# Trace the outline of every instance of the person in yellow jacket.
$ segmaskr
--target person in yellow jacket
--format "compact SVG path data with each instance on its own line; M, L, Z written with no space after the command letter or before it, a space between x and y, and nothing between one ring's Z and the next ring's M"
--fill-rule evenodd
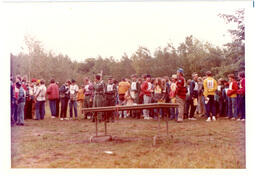
M210 113L212 113L212 120L215 121L216 121L216 110L214 98L216 90L217 90L217 82L212 76L212 75L211 71L207 71L206 74L207 78L205 79L203 83L204 89L203 96L204 94L206 108L206 112L208 119L205 121L209 122L211 121L211 117Z
M81 88L80 86L77 94L78 108L78 117L81 117L82 113L82 110L85 97L84 92L84 90L83 85Z

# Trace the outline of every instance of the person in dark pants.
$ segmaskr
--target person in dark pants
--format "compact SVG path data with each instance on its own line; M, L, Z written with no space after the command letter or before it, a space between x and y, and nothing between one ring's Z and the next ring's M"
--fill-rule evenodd
M41 80L37 90L36 91L35 95L36 105L35 104L36 110L36 120L41 120L39 119L43 120L45 115L45 108L46 92L46 88L44 82L45 84L44 80Z
M206 107L206 111L208 119L205 121L210 122L211 120L211 115L210 115L212 112L212 120L215 121L216 121L216 112L214 96L215 96L217 88L217 82L212 76L212 75L211 71L207 71L206 74L207 78L205 79L203 83L204 87L204 94Z
M67 82L61 86L59 90L60 96L61 107L60 120L68 119L67 116L67 109L69 98L69 86L71 82L68 80L69 81L65 81Z
M58 96L56 99L56 118L58 118L60 114L58 113L60 113L59 109L60 99ZM56 82L56 83L58 86L59 88L59 82Z
M190 88L189 86L190 92L190 112L188 120L196 120L196 118L194 118L194 114L197 106L198 100L198 82L197 84L198 75L197 73L193 73L192 75L193 79L190 83Z
M239 102L238 109L239 107L238 113L240 113L241 117L240 119L237 119L237 121L245 121L245 74L244 72L240 72L239 74L240 82L239 90L237 92L239 96Z
M109 106L115 106L115 96L117 92L117 90L116 86L113 82L113 78L111 77L110 77L109 76L108 83L105 87L105 92L106 104L104 105ZM107 112L107 120L109 123L110 118L113 123L114 121L114 117L113 112Z
M93 84L91 83L90 82L88 77L87 76L84 80L84 85L85 83L84 90L84 96L85 94L84 101L84 108L90 108L92 107L93 95ZM90 119L91 117L91 113L87 113L83 116L85 116L85 119Z
M94 92L93 107L102 107L104 104L104 84L102 80L101 81L101 77L100 75L96 75L96 78L94 86ZM97 119L100 120L102 120L102 113L98 113L97 115ZM95 118L94 116L92 121L95 122Z
M137 81L137 77L135 74L131 76L132 82L131 81L131 86L129 91L130 91L131 98L132 98L135 104L140 104L139 101L140 85L141 84ZM132 117L135 118L139 119L140 117L140 111L138 110L134 110L136 111L132 111Z

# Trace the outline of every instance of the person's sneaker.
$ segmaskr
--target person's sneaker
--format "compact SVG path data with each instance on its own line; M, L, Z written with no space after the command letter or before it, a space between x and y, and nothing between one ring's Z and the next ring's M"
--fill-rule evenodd
M240 121L245 121L245 119L241 119Z
M148 120L152 120L153 118L152 117L148 117Z
M56 118L54 117L56 116L51 116L52 119Z
M196 120L198 119L191 117L193 118L188 118L188 120Z
M213 121L216 121L216 119L214 115L212 118Z
M209 116L207 120L205 121L210 122L211 122L211 118Z
M66 117L65 119L64 117L64 120L68 120L70 119Z
M65 120L62 118L60 118L60 120Z
M177 123L182 123L184 121L180 119L179 120L178 118Z
M231 120L235 120L234 116L233 118L232 116Z

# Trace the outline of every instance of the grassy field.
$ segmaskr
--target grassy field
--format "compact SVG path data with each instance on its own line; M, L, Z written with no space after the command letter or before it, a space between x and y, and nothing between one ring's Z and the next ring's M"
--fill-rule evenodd
M245 155L245 123L227 120L223 118L219 118L216 122L205 122L205 119L200 119L196 121L190 121L186 120L182 123L177 123L173 121L169 121L169 136L165 137L165 122L161 122L161 128L160 133L162 136L157 140L156 145L153 145L153 136L158 134L158 122L153 120L142 120L124 119L108 125L108 130L114 138L113 141L101 143L88 143L89 136L95 135L95 127L93 123L87 120L63 121L52 119L48 116L43 120L38 121L32 120L25 120L25 126L16 126L12 127L11 141L12 145L12 168L111 168L246 168ZM104 128L104 124L100 123L100 131L103 135ZM103 151L112 151L114 154L107 154Z

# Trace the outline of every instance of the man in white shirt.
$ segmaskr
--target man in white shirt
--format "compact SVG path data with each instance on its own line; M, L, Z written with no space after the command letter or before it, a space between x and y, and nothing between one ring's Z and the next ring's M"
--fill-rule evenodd
M77 94L79 89L77 85L75 80L73 79L72 78L71 84L69 89L70 95L70 100L69 104L70 112L70 118L72 121L73 115L73 106L74 108L75 119L77 119Z

